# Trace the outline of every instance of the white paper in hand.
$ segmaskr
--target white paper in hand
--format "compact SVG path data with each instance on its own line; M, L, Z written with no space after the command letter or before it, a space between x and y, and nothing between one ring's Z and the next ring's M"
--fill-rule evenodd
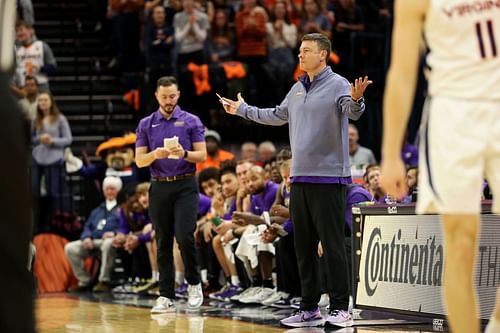
M217 92L216 94L219 99L219 100L223 105L223 106L227 105L230 106L230 103L223 99L225 98L221 97Z
M265 223L267 226L271 226L271 222L269 213L268 211L264 211L262 215Z
M174 136L170 138L164 138L164 148L166 149L170 149L174 148L178 146L178 137L176 136ZM170 154L168 158L173 159L179 159L179 157L177 156L172 155L171 157Z

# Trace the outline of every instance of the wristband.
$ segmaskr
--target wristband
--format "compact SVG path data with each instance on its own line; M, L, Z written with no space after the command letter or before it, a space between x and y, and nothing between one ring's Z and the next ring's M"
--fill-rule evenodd
M185 160L188 156L188 152L186 149L184 152L184 158Z

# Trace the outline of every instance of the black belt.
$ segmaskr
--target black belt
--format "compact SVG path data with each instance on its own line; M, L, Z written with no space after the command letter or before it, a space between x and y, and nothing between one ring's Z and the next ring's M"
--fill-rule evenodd
M183 180L191 178L195 176L195 173L187 173L185 174L173 176L155 176L151 177L152 182L153 181L160 182L172 182L180 180Z

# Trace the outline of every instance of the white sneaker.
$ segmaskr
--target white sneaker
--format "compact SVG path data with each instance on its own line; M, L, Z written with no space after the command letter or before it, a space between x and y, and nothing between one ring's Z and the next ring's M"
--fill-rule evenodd
M175 312L175 308L173 303L170 299L166 297L161 296L157 298L155 305L151 310L151 313L162 313Z
M202 304L204 299L203 296L202 288L201 283L196 284L198 285L189 285L188 288L188 299L187 304L188 302L188 307L192 309L196 309L200 307Z
M276 291L263 301L262 300L262 304L266 306L270 306L274 303L279 301L283 299L285 299L289 297L289 294L282 291Z
M327 293L323 293L325 294L322 294L319 302L318 305L320 308L324 308L324 307L328 306L330 301L329 296Z
M239 301L242 303L248 304L255 303L259 303L259 304L268 298L274 293L274 289L268 288L260 288L259 292L253 295L242 298L241 297Z
M231 297L230 300L233 301L238 301L242 298L249 297L247 296L253 295L260 291L261 287L250 287L248 288L239 294L236 295Z

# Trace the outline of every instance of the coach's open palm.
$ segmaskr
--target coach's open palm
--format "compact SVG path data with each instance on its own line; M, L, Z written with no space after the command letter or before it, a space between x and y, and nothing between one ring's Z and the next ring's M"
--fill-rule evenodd
M364 78L360 77L359 78L355 80L354 84L351 83L351 97L353 100L357 100L362 97L363 97L364 92L369 85L373 83L373 81L369 80L367 75Z
M244 100L241 95L241 93L238 93L237 96L238 100L236 101L223 97L218 98L221 104L222 104L225 111L230 114L236 114L236 112L238 108L244 101Z

